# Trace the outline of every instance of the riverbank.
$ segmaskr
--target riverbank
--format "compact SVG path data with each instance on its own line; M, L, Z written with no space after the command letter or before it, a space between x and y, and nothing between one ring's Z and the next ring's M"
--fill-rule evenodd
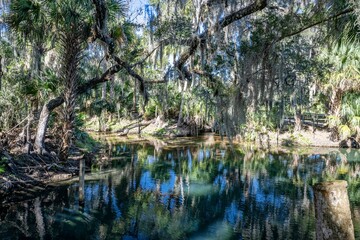
M2 165L2 172L0 175L0 202L3 204L9 201L16 201L24 199L31 198L35 193L43 191L47 189L49 184L55 182L66 180L76 176L78 172L77 161L73 160L70 160L66 162L60 162L56 156L50 155L27 154L13 155L8 154L4 149L0 154Z
M134 144L147 144L153 146L156 151L169 150L183 146L191 146L202 145L208 147L219 145L225 149L231 147L231 144L227 138L211 133L202 134L196 137L178 137L174 138L170 137L155 137L150 135L142 136L135 134L131 134L119 137L116 133L105 133L101 134L93 132L89 134L98 141L104 142L108 145L113 145L121 143ZM241 150L242 152L251 151L259 151L277 153L293 153L310 155L317 154L324 154L330 152L337 152L351 150L349 149L343 149L333 145L326 146L324 145L318 145L310 146L308 141L304 141L301 145L296 145L292 146L279 144L278 146L275 140L270 141L270 145L269 148L260 146L258 142L240 142L234 139L232 146L235 150ZM278 140L288 140L288 135L283 135Z
M28 153L24 149L24 145L19 135L20 129L14 129L14 131L1 139L0 148L0 203L4 204L7 201L17 201L32 197L34 194L48 189L51 184L71 179L78 175L79 169L79 160L84 159L86 163L86 168L90 171L91 166L95 161L95 154L101 148L101 144L97 142L85 132L80 131L76 132L76 143L70 150L69 160L62 162L59 158L60 144L58 136L53 136L46 138L47 153L43 154L38 154L32 150Z
M92 132L80 134L79 142L77 144L77 148L82 147L80 152L73 151L71 158L65 162L61 162L54 151L46 155L39 155L34 153L28 154L24 154L18 151L9 151L5 149L1 150L0 175L0 202L11 195L18 199L18 196L29 197L35 192L45 190L55 183L70 180L77 176L79 171L79 159L86 159L87 167L89 171L93 164L104 165L108 165L112 158L103 153L90 154L84 153L95 149L98 150L102 149L100 143L107 145L115 145L122 142L129 144L148 144L154 146L155 150L158 151L186 146L195 146L201 144L209 147L219 143L223 149L230 147L243 152L258 150L261 151L279 153L294 153L310 155L317 154L324 154L330 152L340 152L339 146L339 142L334 142L330 140L330 133L326 131L318 131L315 133L308 131L303 131L295 133L291 133L287 132L279 134L271 132L267 134L261 134L256 137L254 141L244 141L238 137L234 138L231 144L227 137L222 137L212 133L203 134L196 137L181 137L173 134L177 133L185 133L190 130L179 131L174 125L164 128L161 136L156 135L159 131L159 127L156 128L154 123L150 123L146 128L142 129L142 135L140 136L135 132L130 132L125 136L120 136L119 132L107 133L102 133Z
M243 144L252 144L256 146L265 148L277 146L294 147L319 147L334 148L341 147L341 141L335 141L331 140L331 134L330 130L324 129L313 131L313 129L303 129L303 130L295 132L288 131L278 132L269 131L260 133L255 131L246 133L247 137L236 136L233 140L234 143ZM175 121L164 121L158 118L152 120L139 122L135 120L121 120L121 123L112 122L107 124L107 129L104 133L113 135L114 136L125 136L138 135L140 126L140 132L142 136L149 136L165 138L171 138L191 136L197 136L203 134L212 130L210 126L202 126L200 127L185 125L178 126ZM86 131L99 133L99 127L96 123L95 119L91 119L84 127Z
M202 134L206 132L211 132L211 126L197 126L195 123L191 125L183 124L179 126L175 120L171 120L165 121L159 117L154 119L148 120L143 120L139 121L137 120L121 119L121 121L115 121L106 123L105 131L99 131L99 125L98 121L94 118L90 119L86 122L84 126L84 130L90 132L98 132L116 134L119 136L134 135L138 135L140 129L140 134L145 136L168 137L176 137L197 136Z

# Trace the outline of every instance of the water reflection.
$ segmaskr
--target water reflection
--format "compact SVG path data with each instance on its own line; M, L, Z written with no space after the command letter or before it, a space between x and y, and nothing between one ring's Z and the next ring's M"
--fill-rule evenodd
M85 183L85 159L81 159L79 163L79 201L82 206L84 203L84 197L85 193L84 189Z
M98 169L98 173L85 177L83 208L79 196L79 182L60 187L54 191L33 200L13 205L0 211L0 235L2 239L21 239L25 238L48 239L109 239L122 237L126 239L315 239L315 214L313 206L313 194L311 185L322 180L344 179L348 181L350 200L356 236L360 238L360 153L355 151L329 151L325 154L316 155L268 153L261 151L237 149L233 152L226 150L225 144L217 144L211 141L171 147L158 140L155 144L144 143L132 144L111 142L100 157L114 159L109 165L107 170Z

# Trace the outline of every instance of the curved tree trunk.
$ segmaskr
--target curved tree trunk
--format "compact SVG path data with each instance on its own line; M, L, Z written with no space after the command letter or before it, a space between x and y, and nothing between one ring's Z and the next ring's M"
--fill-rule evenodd
M41 112L38 124L37 130L34 147L37 152L41 154L46 153L44 142L49 120L50 115L53 110L58 107L64 103L64 98L61 94L61 96L55 98L44 104ZM116 65L104 72L102 76L98 78L94 78L90 80L78 87L77 91L77 95L82 94L104 82L109 81L112 75L120 70L123 67Z
M44 140L45 140L45 136L51 112L57 107L64 103L64 99L62 96L51 100L47 103L44 104L41 112L38 124L35 140L34 147L37 153L42 154L47 153L45 149Z

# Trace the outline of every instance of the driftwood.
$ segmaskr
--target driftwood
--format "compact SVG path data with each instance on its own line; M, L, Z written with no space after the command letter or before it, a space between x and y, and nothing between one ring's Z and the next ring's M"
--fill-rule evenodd
M122 131L123 132L118 133L118 136L127 136L128 132L129 134L129 129L127 128Z
M141 123L137 123L139 122L133 123L132 123L126 126L121 129L119 129L119 130L115 132L118 133L118 136L127 136L127 135L131 129L138 128L140 127L140 131L141 130L145 128L151 124L152 123L154 123L154 121L152 120L147 122Z

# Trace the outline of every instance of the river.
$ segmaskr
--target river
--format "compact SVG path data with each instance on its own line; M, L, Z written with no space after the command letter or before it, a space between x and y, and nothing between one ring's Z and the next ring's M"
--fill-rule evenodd
M33 199L0 208L0 239L182 239L315 239L315 215L313 203L313 184L320 181L339 179L347 180L349 185L348 190L356 238L360 240L360 152L351 150L328 149L305 151L298 149L291 151L265 151L237 146L231 148L210 136L205 138L188 138L165 141L161 140L127 141L123 139L100 137L106 146L98 156L105 164L101 166L92 166L92 173L85 176L84 201L79 201L79 181L73 181L59 185L49 192L39 194Z

